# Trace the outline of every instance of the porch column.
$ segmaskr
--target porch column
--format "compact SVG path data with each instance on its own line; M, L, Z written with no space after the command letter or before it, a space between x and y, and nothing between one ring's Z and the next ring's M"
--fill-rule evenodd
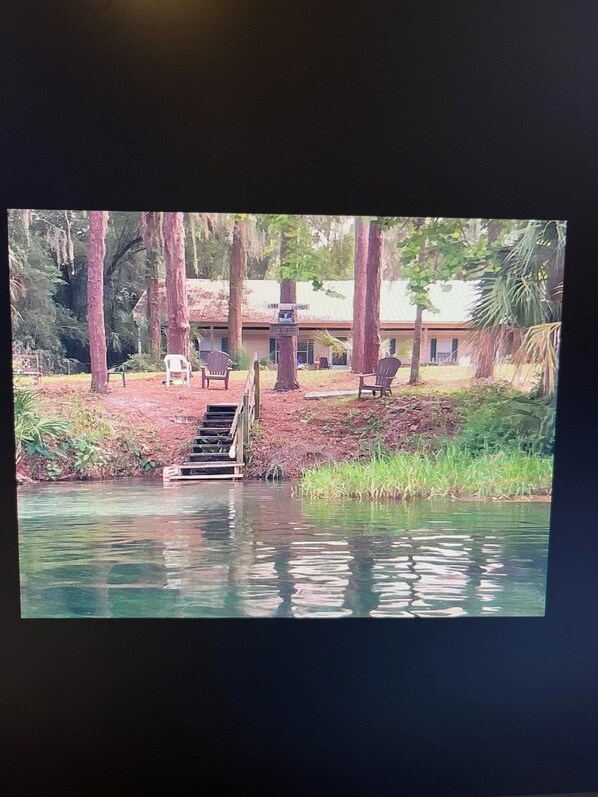
M210 351L214 351L214 327L210 325L209 336Z
M428 327L423 327L422 332L422 339L423 357L421 357L421 362L428 365L430 355L429 350L428 331Z

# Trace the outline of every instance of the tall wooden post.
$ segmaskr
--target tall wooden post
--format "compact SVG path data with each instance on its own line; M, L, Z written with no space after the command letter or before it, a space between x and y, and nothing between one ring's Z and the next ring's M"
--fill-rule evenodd
M260 363L255 352L254 371L255 397L254 401L255 403L254 415L257 422L260 418L260 404L261 396L260 373Z
M243 409L242 416L243 436L243 440L244 446L247 446L249 442L249 397L246 393L243 396Z

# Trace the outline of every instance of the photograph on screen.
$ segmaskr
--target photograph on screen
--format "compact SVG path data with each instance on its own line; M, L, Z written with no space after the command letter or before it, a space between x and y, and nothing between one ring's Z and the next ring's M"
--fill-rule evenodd
M441 618L544 615L566 230L566 221L548 220L186 212L13 209L8 211L9 264L21 609L22 618Z

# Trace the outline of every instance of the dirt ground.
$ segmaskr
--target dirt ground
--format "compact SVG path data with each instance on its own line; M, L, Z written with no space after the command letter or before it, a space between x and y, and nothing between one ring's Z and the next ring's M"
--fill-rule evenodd
M252 445L246 475L255 478L296 478L306 466L355 458L368 458L378 444L388 450L398 450L412 446L416 436L420 442L452 434L456 427L452 403L446 394L425 394L400 385L394 391L394 396L381 399L366 394L360 399L355 396L306 400L305 393L320 390L349 390L355 388L356 379L340 375L321 386L312 385L290 393L280 394L265 390L260 425Z

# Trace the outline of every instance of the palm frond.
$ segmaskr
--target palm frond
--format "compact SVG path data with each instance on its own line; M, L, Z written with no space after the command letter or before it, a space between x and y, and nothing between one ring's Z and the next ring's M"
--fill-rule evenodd
M513 359L516 366L520 367L530 363L541 365L542 394L546 396L554 395L557 385L560 341L561 325L560 321L548 323L540 324L529 327L523 334L522 344L516 352Z
M314 341L319 343L323 346L331 348L334 353L340 355L351 352L351 343L348 341L344 341L334 336L327 330L322 330L314 333L312 337Z

